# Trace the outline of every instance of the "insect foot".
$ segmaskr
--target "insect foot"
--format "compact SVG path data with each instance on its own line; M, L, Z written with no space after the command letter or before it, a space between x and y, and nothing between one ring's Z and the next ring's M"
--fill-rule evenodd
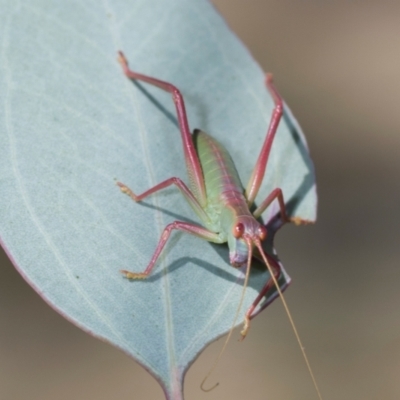
M296 226L303 225L311 224L314 222L308 220L302 219L299 217L291 217L290 219L289 217L289 222L291 222L295 224Z
M131 189L122 183L121 182L117 182L117 184L120 188L121 192L125 193L126 194L132 198L135 202L139 201L137 196L135 195Z
M241 335L241 339L240 337L239 341L243 341L245 338L247 334L250 327L250 318L247 316L245 316L243 328L240 333Z
M136 273L125 270L120 270L121 273L128 279L143 279L147 278L148 275L145 273Z

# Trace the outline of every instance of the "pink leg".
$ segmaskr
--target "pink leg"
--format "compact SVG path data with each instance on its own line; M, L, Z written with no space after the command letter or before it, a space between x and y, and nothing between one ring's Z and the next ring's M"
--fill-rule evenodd
M272 78L272 74L266 74L266 85L273 98L275 105L271 118L270 123L264 143L246 189L246 196L249 206L253 204L255 198L258 192L264 176L268 159L273 142L283 111L283 100L273 84Z
M285 222L289 222L289 218L288 218L284 201L283 196L282 190L279 188L275 188L260 205L253 213L254 218L259 218L265 210L272 202L273 200L277 199L279 203L282 221Z
M241 332L241 340L243 340L247 334L250 326L250 321L253 317L252 315L255 309L260 302L264 297L269 290L274 286L274 280L270 277L262 289L257 297L249 308L246 312L244 320L244 324L243 328ZM266 255L275 273L274 274L276 280L278 281L281 272L279 264L274 261L270 256Z
M170 93L171 93L176 109L183 145L185 159L187 167L191 189L201 206L205 206L206 202L206 196L204 180L202 171L196 151L193 143L188 124L184 101L183 97L178 89L172 84L154 78L131 71L128 66L128 63L123 53L120 50L118 59L122 67L125 75L129 78L146 82Z
M121 182L117 182L117 184L121 189L121 191L125 193L131 197L135 202L138 202L150 195L171 185L176 185L190 205L202 221L206 224L210 221L208 216L204 210L200 205L198 201L193 194L185 184L182 180L176 177L172 177L158 184L139 195L137 195L128 187Z
M126 270L120 270L128 279L143 279L147 277L151 272L157 260L169 237L171 233L171 231L175 229L184 231L184 232L192 234L208 241L218 243L223 243L218 234L208 230L200 226L189 223L179 221L175 221L165 227L157 246L155 251L148 265L144 271L139 273L135 272L131 272Z
M297 225L310 223L310 221L302 219L298 217L288 217L284 200L282 190L279 188L275 188L253 213L254 218L259 218L265 210L272 202L273 200L277 199L279 203L281 215L281 218L284 223L288 222L292 222Z

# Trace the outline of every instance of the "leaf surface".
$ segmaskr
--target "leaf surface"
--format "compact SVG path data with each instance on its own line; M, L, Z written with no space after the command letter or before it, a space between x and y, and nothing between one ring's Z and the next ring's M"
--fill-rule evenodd
M227 247L214 245L188 235L174 233L152 276L145 281L130 282L121 276L119 269L142 271L150 260L163 228L173 220L198 221L175 188L165 190L136 205L114 185L117 178L139 193L168 177L177 176L187 181L181 143L171 97L157 88L136 85L124 77L116 60L117 50L123 50L134 70L174 83L184 94L191 129L200 128L218 139L230 151L245 186L261 147L274 105L264 86L263 72L208 2L200 0L71 1L55 2L44 0L21 2L2 0L0 20L1 55L0 94L0 233L1 243L20 272L50 305L83 329L115 345L134 357L159 380L168 398L183 398L181 391L185 372L203 348L230 328L241 295L243 274L229 265ZM285 117L279 128L258 202L262 201L273 188L282 187L291 215L315 220L316 204L315 180L304 137L287 107ZM252 273L240 319L268 278L268 272L256 269ZM274 203L265 214L265 221L270 221L270 247L276 226L273 218L279 209ZM264 305L276 295L272 292Z

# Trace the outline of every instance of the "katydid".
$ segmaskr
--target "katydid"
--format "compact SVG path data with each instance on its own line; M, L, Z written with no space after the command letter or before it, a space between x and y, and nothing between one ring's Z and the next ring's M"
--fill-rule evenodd
M170 93L175 104L189 180L189 188L179 177L172 177L137 195L129 188L121 182L117 183L121 190L137 202L158 191L175 184L204 225L202 226L186 222L176 221L165 227L151 260L143 272L120 271L129 279L144 279L150 274L172 231L180 230L214 243L228 243L230 263L233 267L238 268L246 265L249 271L254 247L258 248L258 255L270 269L271 277L245 315L244 326L241 334L244 339L248 331L252 313L265 294L275 284L279 292L278 280L281 272L278 264L263 251L261 244L266 238L268 233L266 228L260 220L261 215L275 199L279 202L281 218L283 222L293 221L297 224L304 222L298 218L290 219L286 211L283 194L281 188L275 188L252 213L250 209L258 192L264 176L268 159L276 132L283 112L283 100L273 84L271 74L266 74L266 85L273 98L275 105L264 143L246 189L244 190L232 158L224 147L212 137L200 130L195 130L191 136L188 124L183 96L175 86L167 82L129 70L128 62L123 53L119 52L119 61L122 66L124 74L130 79L143 81Z
M298 218L290 218L286 210L283 194L281 188L275 188L253 212L250 211L262 183L271 149L284 109L284 102L273 83L271 74L267 74L265 82L274 102L274 107L265 140L245 191L244 190L232 158L224 147L207 133L197 129L190 133L183 97L178 88L170 83L148 76L130 70L124 54L120 50L118 59L126 76L130 79L146 82L170 93L175 104L178 122L182 140L185 160L189 179L189 188L179 177L171 177L138 195L121 182L116 182L121 190L137 202L158 191L172 185L177 187L202 222L204 226L176 220L165 227L151 260L143 272L120 271L129 279L143 279L150 275L172 231L180 230L214 243L228 243L230 263L235 269L247 265L244 288L248 280L254 247L258 250L254 256L261 259L268 268L271 277L266 283L257 297L245 314L244 325L241 333L242 339L246 336L254 310L268 291L274 286L282 300L300 347L318 395L322 399L312 371L278 281L282 272L278 263L263 250L261 242L265 240L268 233L266 228L260 219L262 214L275 199L279 202L281 223L292 222L299 224L309 222Z

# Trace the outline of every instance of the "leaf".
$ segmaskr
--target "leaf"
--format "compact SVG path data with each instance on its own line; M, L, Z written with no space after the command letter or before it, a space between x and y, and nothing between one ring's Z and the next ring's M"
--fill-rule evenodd
M230 151L245 185L249 177L265 135L273 103L263 84L263 72L208 2L199 0L89 2L34 0L25 3L3 0L1 4L0 118L1 124L0 173L0 241L22 275L52 307L84 330L117 346L132 356L159 380L168 398L181 399L184 374L203 348L231 327L242 289L243 273L229 266L227 248L175 232L149 280L130 282L121 276L119 269L142 271L150 259L164 226L175 219L197 221L187 204L173 188L158 193L141 204L136 204L118 190L114 180L119 179L139 193L170 176L178 176L187 181L181 144L172 102L169 95L153 87L136 85L125 78L116 59L117 50L123 49L133 69L174 83L184 94L191 129L198 127L216 137ZM276 187L282 187L291 215L315 220L316 198L313 167L300 129L287 107L284 120L279 128L258 202ZM254 268L239 320L268 278L268 272ZM266 215L270 230L270 247L277 220L273 218L279 208L272 204ZM273 290L265 300L264 306L277 295ZM284 288L290 279L286 276L281 283Z

